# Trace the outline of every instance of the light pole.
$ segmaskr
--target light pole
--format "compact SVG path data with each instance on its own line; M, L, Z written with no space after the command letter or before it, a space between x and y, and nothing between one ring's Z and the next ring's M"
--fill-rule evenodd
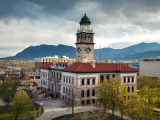
M43 103L41 103L41 112L42 114L42 109Z

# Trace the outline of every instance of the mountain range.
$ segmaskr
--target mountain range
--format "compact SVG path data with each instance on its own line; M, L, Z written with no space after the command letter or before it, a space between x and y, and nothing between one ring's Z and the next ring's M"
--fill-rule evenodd
M160 56L160 44L155 42L151 43L146 43L142 42L142 43L130 46L122 49L104 48L101 49L101 60L111 59L112 60L137 59L145 58L154 57ZM42 57L58 55L59 56L70 56L71 58L75 58L76 54L76 48L72 46L69 46L60 44L56 46L54 45L49 45L41 44L43 45L35 46L31 46L18 53L14 56L2 58L0 58L0 60L33 60L34 58L38 58ZM95 49L94 52L94 58L95 60L99 60L100 58L100 49Z

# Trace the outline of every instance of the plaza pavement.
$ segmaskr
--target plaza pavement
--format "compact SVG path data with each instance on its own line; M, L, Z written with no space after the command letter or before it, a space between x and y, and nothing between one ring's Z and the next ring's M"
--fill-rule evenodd
M64 104L63 100L59 99L55 99L53 100L46 101L36 102L36 103L40 105L42 103L43 103L43 107L44 111L43 115L38 118L37 120L51 120L60 116L62 116L68 114L72 114L72 110L67 107L62 107L65 106L65 102ZM98 109L96 107L90 106L78 106L80 107L75 107L74 110L75 113L83 112L85 111L89 111L94 109Z
M68 114L72 114L72 110L67 107L62 107L65 106L65 102L64 104L63 100L59 99L55 99L53 100L49 100L47 101L35 102L40 105L42 103L43 103L43 107L44 111L43 115L42 115L38 118L36 119L39 120L51 120L60 116L66 115ZM95 108L95 110L99 108L89 105L91 106L82 106L76 107L74 108L74 112L77 113L88 111L94 110ZM121 117L121 114L120 113L115 111L115 116ZM132 120L126 116L125 115L123 119L126 120ZM110 110L106 111L109 113L112 113L112 111Z

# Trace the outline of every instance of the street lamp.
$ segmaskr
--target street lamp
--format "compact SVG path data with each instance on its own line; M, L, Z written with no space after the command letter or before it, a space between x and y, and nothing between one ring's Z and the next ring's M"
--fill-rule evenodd
M41 111L42 113L42 109L43 103L41 103Z

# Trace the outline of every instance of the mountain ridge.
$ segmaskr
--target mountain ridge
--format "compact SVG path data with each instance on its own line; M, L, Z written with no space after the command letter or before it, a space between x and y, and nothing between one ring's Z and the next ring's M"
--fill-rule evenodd
M147 43L143 42L138 44L137 44L120 49L116 49L108 47L108 48L105 47L101 49L101 58L102 60L109 59L114 60L133 59L138 59L148 57L153 57L160 56L160 44L155 42L151 43ZM34 46L30 46L26 48L22 51L18 53L14 56L7 57L3 58L0 58L0 60L33 60L34 58L38 58L48 56L52 56L56 55L61 56L69 56L69 53L71 58L75 58L76 54L76 48L72 46L69 46L61 44L57 45L58 46L54 45L41 44L41 45ZM99 60L100 53L100 49L94 49L94 58L95 60Z

